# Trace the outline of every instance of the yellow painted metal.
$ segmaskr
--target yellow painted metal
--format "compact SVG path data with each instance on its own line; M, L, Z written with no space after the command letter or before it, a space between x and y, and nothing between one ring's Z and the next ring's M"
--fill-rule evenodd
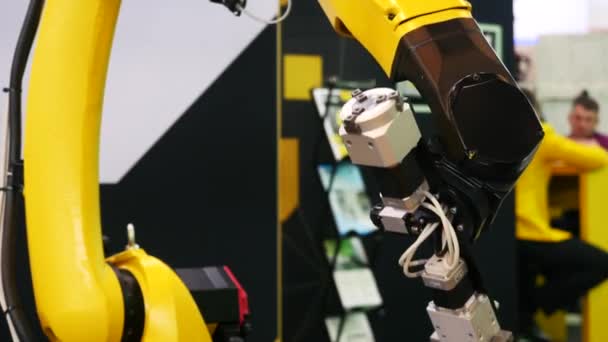
M566 312L560 310L548 316L541 311L538 311L535 316L536 322L542 331L548 335L553 342L564 342L568 341L568 328L566 320Z
M299 191L299 140L295 138L281 138L279 142L279 219L280 223L284 223L293 213L299 205L300 192Z
M608 250L608 231L606 228L607 217L606 212L606 189L608 189L608 167L603 169L582 175L580 181L580 189L581 237L588 242L604 250ZM604 282L589 293L586 298L583 314L583 342L599 342L608 341L608 329L606 329L606 313L608 310L608 282Z
M25 149L25 189L30 260L36 303L43 329L51 341L73 342L92 341L120 341L124 319L123 299L118 280L103 256L100 221L98 173L99 133L106 74L116 20L119 12L120 0L48 0L45 5L35 52L28 98ZM142 250L130 250L110 258L109 262L132 272L142 287L146 311L144 341L211 341L207 327L188 290L173 271L159 260L149 256Z
M386 73L390 75L398 44L401 38L408 33L424 26L458 18L471 18L471 4L464 0L427 0L423 1L409 0L363 0L359 1L345 0L319 0L320 4L331 23L337 32L355 38L371 53Z
M311 101L311 89L323 86L323 60L321 56L317 55L285 54L283 58L283 64L284 68L283 73L284 77L283 84L283 93L285 100L298 100Z
M147 342L185 341L200 342L212 342L210 334L201 314L189 291L172 269L157 258L147 255L144 249L130 249L109 258L108 262L120 268L130 271L138 281L142 290L146 308L146 319L142 341Z
M604 250L608 250L608 232L605 228L606 217L605 202L605 189L608 189L608 167L596 171L581 174L574 169L553 169L553 174L561 177L555 180L563 182L563 186L551 188L557 190L569 196L574 196L578 193L578 206L581 218L581 238L586 241ZM608 341L608 331L605 326L605 314L608 309L608 282L604 282L587 294L583 311L583 342L599 342ZM566 197L558 192L552 192L551 196L560 199ZM566 176L578 178L578 182L564 181ZM571 208L571 198L563 203L558 204Z
M26 117L24 155L25 161L25 189L29 253L36 304L43 329L52 341L118 341L121 337L124 313L121 291L115 273L104 261L100 223L98 172L98 160L100 117L107 69L115 25L120 5L120 0L48 0L43 11L33 62Z

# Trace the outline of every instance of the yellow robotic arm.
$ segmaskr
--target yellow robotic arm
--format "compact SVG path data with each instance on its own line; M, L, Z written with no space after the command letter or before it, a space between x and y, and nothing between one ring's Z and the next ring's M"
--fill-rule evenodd
M44 332L53 341L110 341L121 340L168 341L210 341L213 328L207 326L186 286L170 268L134 245L117 255L104 260L100 225L98 175L99 130L106 74L120 0L47 0L42 16L29 89L24 170L29 252L36 303ZM410 79L429 102L439 127L439 144L429 145L396 139L388 141L400 145L401 158L377 158L369 153L377 146L366 143L363 155L357 145L348 146L353 160L374 167L383 184L383 205L372 213L372 220L384 229L416 234L412 219L433 219L409 209L423 206L418 190L429 189L440 194L444 205L457 208L449 218L464 229L457 238L463 241L476 238L491 222L502 201L530 160L542 136L542 130L531 108L502 64L484 39L471 16L471 5L465 0L320 0L323 9L338 32L355 38L374 56L385 72L395 80ZM363 113L387 101L396 105L396 110L378 114L383 124L399 118L405 107L393 95L380 92L357 95L346 112L341 135L364 141L367 125ZM454 303L442 292L437 292L436 304L464 308L469 294L473 300L472 312L486 319L494 313L489 302L478 296L480 290L474 279L465 284L456 280L459 298ZM440 317L466 325L458 317Z
M63 342L136 340L153 341L211 341L210 332L187 288L169 267L134 246L122 253L104 260L100 222L98 173L99 132L105 82L114 31L121 0L48 0L44 8L34 57L29 91L24 148L28 244L36 304L43 329L50 340Z
M490 227L502 203L533 156L543 136L542 128L534 109L488 43L472 16L470 3L464 0L318 0L336 32L356 39L367 49L393 81L411 81L431 107L435 130L429 137L422 137L410 107L393 88L381 88L364 91L356 90L340 112L342 123L340 133L353 163L368 167L376 176L381 192L381 202L373 208L370 216L375 225L385 231L416 236L416 242L405 251L399 261L406 276L412 278L421 277L425 285L433 290L433 300L426 309L436 329L430 340L443 342L468 341L511 341L512 335L502 330L495 315L495 306L484 287L469 246ZM435 252L427 259L413 260L417 248L431 236L435 237Z
M318 0L321 6L336 31L343 35L354 38L360 42L376 60L385 72L390 76L400 40L406 34L428 25L458 18L472 18L470 2L463 0L429 0L425 1L407 0L368 0L355 2L346 0Z

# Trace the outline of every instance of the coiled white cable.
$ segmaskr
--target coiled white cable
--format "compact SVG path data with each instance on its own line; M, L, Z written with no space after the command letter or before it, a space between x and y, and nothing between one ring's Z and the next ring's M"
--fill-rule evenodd
M420 235L417 239L402 255L399 260L399 264L403 267L403 271L406 276L410 278L415 278L420 276L423 271L414 272L410 272L410 267L424 265L427 261L427 259L422 259L411 261L416 252L418 248L435 230L438 227L439 223L434 223L426 226Z
M254 14L250 12L245 8L239 5L237 5L238 9L244 13L246 15L252 19L261 23L271 25L277 24L285 20L289 15L290 14L293 0L287 0L287 4L285 10L281 16L275 19L271 20L267 20Z
M445 258L441 258L447 267L451 269L457 266L460 256L460 248L455 230L452 224L445 213L438 200L433 195L428 192L424 192L425 196L432 202L432 206L428 204L424 203L423 206L432 211L441 219L444 231L444 236L447 242L448 252Z
M410 278L415 278L421 275L424 271L411 272L409 267L424 265L427 261L427 259L412 260L417 250L423 242L428 239L441 223L443 229L442 240L442 248L447 248L447 254L441 259L447 267L451 269L457 266L460 258L460 248L455 230L452 224L447 216L438 200L430 192L424 192L424 195L429 199L431 203L423 203L422 205L436 214L440 218L441 222L426 225L422 232L413 244L403 253L399 259L399 264L403 267L403 271L406 276Z

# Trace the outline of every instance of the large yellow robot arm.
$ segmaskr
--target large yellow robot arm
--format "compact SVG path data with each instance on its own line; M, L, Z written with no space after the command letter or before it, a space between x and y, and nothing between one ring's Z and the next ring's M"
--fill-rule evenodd
M95 341L142 341L151 342L184 341L203 342L220 341L240 341L249 331L247 295L227 266L173 270L161 261L149 255L134 242L134 227L129 226L129 243L124 252L104 258L101 233L98 176L100 123L106 77L114 33L121 0L46 0L40 21L30 80L25 130L24 159L24 177L28 248L36 306L43 331L51 341L72 342Z
M427 1L405 0L366 0L362 1L334 0L318 0L335 30L342 35L354 38L360 42L376 60L390 77L400 41L404 35L428 25L458 18L472 18L470 2L463 0L433 0Z
M203 320L185 287L168 267L139 249L131 249L106 261L103 254L100 221L98 171L99 131L106 75L114 31L120 5L120 0L48 0L44 7L33 61L26 122L24 154L25 166L25 193L27 213L27 233L34 294L43 331L51 341L114 341L141 336L148 341L169 341L174 340L211 341ZM146 303L136 299L134 305L125 310L127 298L132 300L141 292Z
M400 136L388 138L389 143L398 142L384 152L374 148L372 138L377 138L388 119L379 119L369 115L369 96L357 93L357 105L348 106L352 113L343 113L343 137L348 137L346 146L354 162L375 168L380 177L384 197L404 199L425 183L435 191L447 191L452 202L467 212L466 224L473 239L490 225L503 200L530 161L543 136L542 128L534 110L508 71L488 43L471 14L471 5L466 0L430 0L426 1L406 0L318 0L335 29L340 33L357 39L370 53L394 82L410 80L429 104L436 130L430 141L420 140L420 133L411 119L407 122L408 131L399 131ZM407 177L402 176L404 168L408 170ZM369 138L366 144L361 144L365 136ZM378 159L371 156L378 152Z
M206 325L201 313L201 302L194 299L185 283L198 286L191 290L202 291L215 288L204 280L219 277L234 295L228 306L239 305L237 328L245 319L247 301L242 290L228 269L215 268L207 274L205 269L174 271L158 259L148 255L132 241L125 251L106 259L103 252L100 219L98 174L100 121L107 70L115 27L121 0L47 0L42 13L32 68L27 107L24 154L24 178L28 245L34 293L40 322L47 337L52 341L72 342L91 341L190 341L211 342L213 332L220 339L236 338L240 332L212 324Z
M472 16L470 2L463 0L318 0L334 28L340 33L358 40L376 60L393 81L411 80L430 106L435 129L431 137L422 137L410 108L394 89L386 88L357 91L341 110L342 125L340 132L353 163L369 167L378 179L383 201L372 210L371 219L380 228L386 231L417 236L416 241L398 261L407 277L421 277L425 285L433 289L433 300L427 309L436 331L432 341L507 341L512 337L501 331L494 310L468 247L484 231L490 226L504 199L532 158L543 136L542 128L534 110L512 77L488 43ZM433 234L436 240L435 253L427 260L412 260L418 246ZM422 267L415 272L411 266Z

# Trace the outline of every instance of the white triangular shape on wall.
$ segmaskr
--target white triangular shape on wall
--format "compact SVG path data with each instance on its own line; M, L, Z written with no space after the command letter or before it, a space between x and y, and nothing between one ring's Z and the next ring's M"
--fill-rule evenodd
M265 26L245 16L236 17L224 7L205 0L130 0L124 2L117 27L107 84L102 131L100 178L103 183L114 183L119 181L188 108L222 73L259 34ZM277 0L248 1L248 10L260 16L270 19L276 14ZM258 63L274 63L272 59ZM239 91L239 85L235 83L235 91Z
M100 169L100 182L105 183L117 183L148 150L248 46L266 27L244 15L236 18L227 8L206 0L123 0L116 30L105 95L101 134ZM28 1L11 1L2 4L0 12L0 86L8 85L11 60ZM258 16L270 19L276 15L278 0L256 0L248 2L247 9ZM4 115L7 107L7 96L0 94L0 114ZM24 110L26 115L27 82L30 76L26 74L24 81ZM258 63L274 63L274 60L262 61Z

